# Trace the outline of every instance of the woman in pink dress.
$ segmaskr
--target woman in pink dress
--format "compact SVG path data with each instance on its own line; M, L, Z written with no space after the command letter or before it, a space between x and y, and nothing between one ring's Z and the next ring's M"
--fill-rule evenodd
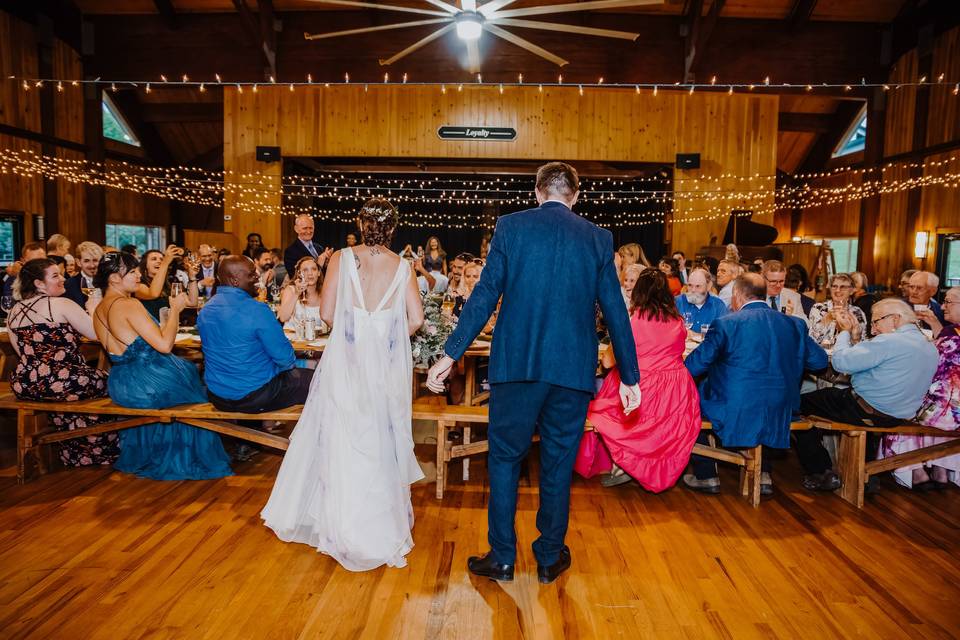
M611 370L589 409L588 418L595 430L584 435L574 469L585 477L613 471L603 482L606 487L636 479L646 490L660 492L674 485L686 466L701 427L698 391L683 362L687 331L674 303L665 274L659 270L647 269L640 274L631 294L630 313L641 377L641 404L639 409L625 417L619 395L619 375L616 368ZM610 368L615 364L612 351L608 349L603 356L603 365Z

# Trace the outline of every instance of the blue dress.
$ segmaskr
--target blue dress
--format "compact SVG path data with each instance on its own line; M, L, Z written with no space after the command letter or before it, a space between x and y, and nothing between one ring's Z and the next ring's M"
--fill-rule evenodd
M177 422L152 424L121 430L120 435L120 456L114 466L118 470L154 480L194 480L219 478L232 475L229 458L217 433ZM163 354L152 348L141 336L130 344L121 356L110 354L112 368L108 381L108 391L111 398L118 405L133 408L166 408L184 404L206 402L207 398L196 367L187 361L170 354Z

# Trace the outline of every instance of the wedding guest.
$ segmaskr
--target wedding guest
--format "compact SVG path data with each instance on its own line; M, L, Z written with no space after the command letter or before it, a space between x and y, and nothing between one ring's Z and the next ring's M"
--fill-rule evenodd
M218 292L198 313L197 328L200 334L205 366L204 376L209 400L220 410L247 413L258 413L304 403L309 390L313 369L294 368L295 353L282 328L268 306L256 301L258 276L253 260L240 256L228 256L220 262L218 274Z
M870 326L872 317L871 310L872 306L878 301L877 297L867 291L869 284L867 276L862 272L854 272L850 274L854 284L853 304L857 306L864 314L867 326Z
M230 250L226 248L222 248L217 251L217 257L218 261L221 259L230 255L232 255Z
M64 235L58 233L50 236L47 240L47 256L58 256L65 259L69 253L71 246L71 241Z
M688 276L687 291L675 297L676 307L682 319L691 323L690 331L700 334L702 325L712 325L719 318L726 314L728 310L726 306L720 298L709 293L712 286L712 277L705 269L695 269Z
M475 259L473 255L468 253L460 253L450 263L448 278L448 288L455 291L459 288L464 266Z
M665 275L657 270L649 269L640 273L631 294L630 323L636 345L636 356L639 363L642 410L625 415L619 393L620 378L611 346L604 351L602 362L604 368L611 368L588 411L588 419L596 431L585 433L578 452L575 470L586 478L611 470L600 482L608 488L636 479L648 491L661 492L673 486L687 465L701 426L699 396L692 377L684 366L683 357L687 332L670 293Z
M259 284L261 287L272 288L275 281L274 260L274 256L269 249L261 248L254 251L253 259L257 269Z
M805 324L809 325L808 319L804 312L799 292L784 290L786 279L786 270L782 262L775 260L762 261L761 273L767 284L766 299L768 305L775 310L780 311L803 320Z
M14 289L18 302L11 310L7 323L11 347L17 355L18 362L10 377L12 392L21 400L69 402L107 396L107 373L88 365L80 350L80 338L96 339L90 316L72 300L63 296L64 282L58 268L46 257L26 261L19 271ZM59 458L66 466L111 465L119 454L118 435L112 432L60 442ZM50 413L49 420L58 431L72 431L104 422L99 416L58 413Z
M198 297L196 265L188 265L189 273L174 269L174 273L170 275L171 266L184 255L183 249L171 244L162 254L159 250L149 250L145 252L138 268L142 278L147 280L150 284L139 283L135 295L155 320L159 321L162 308L167 308L170 294L170 280L179 281L187 293L190 306L196 306Z
M433 272L441 272L444 276L448 275L447 270L446 252L443 249L438 237L432 235L427 242L427 249L424 258L424 265L427 270Z
M66 277L66 260L62 256L56 255L49 255L48 257L58 268L62 276Z
M944 314L949 328L940 333L936 345L939 358L936 372L917 413L916 422L947 431L955 431L960 425L960 334L956 328L960 323L960 287L953 287L947 291L943 305ZM951 455L933 461L918 463L896 469L893 473L895 480L903 486L920 491L943 488L951 481L960 485L960 455ZM954 439L931 436L898 435L884 435L880 444L878 458L887 458Z
M207 244L201 244L198 249L199 263L199 269L197 274L198 280L198 294L205 297L209 297L213 295L214 288L216 284L216 274L218 263L218 257L211 245Z
M475 261L471 261L465 265L459 288L455 292L453 315L458 318L464 305L469 298L481 276L482 270L482 266Z
M66 275L68 279L75 276L79 273L79 269L77 264L77 260L72 255L68 254L65 258L66 262Z
M645 267L652 266L640 245L636 243L629 243L620 247L617 252L620 256L621 260L621 269L632 264L639 264Z
M813 305L810 316L810 334L817 343L825 347L833 346L837 335L836 311L845 310L850 312L858 324L858 337L866 337L866 318L860 308L849 303L854 287L852 278L848 274L839 273L832 276L829 282L830 300Z
M77 303L80 307L85 308L88 298L88 292L92 291L95 287L93 280L96 274L99 263L103 255L101 247L95 243L87 241L79 243L76 248L80 264L80 273L66 280L65 289L65 296Z
M671 291L671 295L675 296L679 295L682 289L682 284L678 276L679 266L676 259L664 257L660 261L658 266L659 270L665 274Z
M905 300L908 300L909 296L908 286L910 282L910 278L918 271L915 269L907 269L901 275L899 281L899 285L900 297Z
M732 299L733 285L736 278L740 276L743 272L743 268L737 261L728 259L721 260L717 267L717 286L719 289L718 296L729 309Z
M413 249L411 244L407 244L399 254L402 258L413 261L417 257Z
M317 263L312 257L306 256L297 262L293 276L288 284L281 293L280 305L277 314L279 321L284 324L285 329L295 330L300 319L313 318L316 324L317 331L321 332L323 323L320 317L320 293L322 288L323 278Z
M784 286L784 290L788 290L798 294L802 309L805 316L809 317L815 302L814 298L805 294L809 289L808 277L804 268L798 264L794 264L787 268L787 272Z
M345 242L345 247L353 247L357 245L357 237L356 233L351 232L346 235Z
M258 233L249 233L246 238L247 245L241 253L243 255L252 259L253 259L253 252L263 246L262 236Z
M941 325L945 322L942 308L933 297L939 290L939 277L931 272L917 271L910 276L907 288L907 301L916 312L922 313L927 310L917 307L926 307L934 315ZM928 323L923 323L928 327Z
M431 293L445 293L448 289L449 279L439 271L430 271L425 268L421 259L418 258L413 261L412 265L414 270L417 275L418 288L422 294Z
M816 416L849 424L882 427L895 426L913 418L919 409L938 367L937 348L925 338L916 325L917 319L912 309L901 300L888 297L873 306L873 339L861 341L862 331L859 323L848 310L836 311L836 321L840 330L832 356L832 368L838 372L851 375L851 387L829 387L802 394L800 410L803 415ZM814 491L831 491L841 487L842 480L833 469L830 457L822 443L822 432L818 429L796 432L797 450L805 475L802 482L806 489ZM873 459L877 450L878 438L868 434L868 458Z
M97 337L109 355L113 367L107 384L110 398L120 406L141 409L166 408L184 404L206 402L206 397L195 365L172 354L179 323L179 315L188 301L185 293L168 299L169 316L163 326L158 326L143 306L132 297L140 282L138 262L130 253L107 253L100 262L94 283L103 292L103 299L94 312L94 327ZM113 466L120 471L155 480L193 480L218 478L232 475L227 454L217 433L177 422L149 424L120 431L120 457Z
M486 259L490 246L492 239L492 233L488 231L484 233L482 238L481 243L479 254L480 259Z
M687 285L687 280L689 273L688 265L686 260L685 255L682 251L676 251L671 255L672 259L676 261L678 266L677 275L683 285Z
M638 264L631 264L624 268L621 273L621 291L624 299L625 305L628 311L631 307L632 292L639 277L643 270L642 266Z
M136 245L131 244L127 244L122 246L119 251L124 253L128 253L134 256L138 261L141 260L141 256Z
M301 214L296 217L294 224L294 231L298 237L284 250L283 263L288 273L293 273L298 260L303 257L310 256L317 260L321 270L325 269L327 262L332 254L332 247L324 250L323 246L314 241L314 221L312 216L308 214Z
M29 242L22 246L19 260L15 261L5 268L2 295L6 298L12 298L13 294L13 288L20 270L24 264L32 260L39 259L47 257L46 250L43 243L39 242Z
M702 419L711 421L713 434L726 448L751 448L759 445L786 450L790 445L790 428L793 414L800 406L800 387L804 370L824 370L828 363L827 354L810 337L805 323L798 318L775 311L766 301L768 283L761 275L748 273L740 276L735 281L731 309L735 312L722 317L712 324L703 341L686 359L685 365L694 377L707 375L699 386ZM683 476L684 484L691 489L712 494L719 493L720 485L715 462L707 458L693 455L693 473ZM773 491L770 456L762 456L761 494L770 495ZM706 445L710 431L703 430L697 440Z
M270 250L272 256L274 276L273 282L275 289L279 291L287 281L289 277L288 273L282 259L283 253L278 247Z

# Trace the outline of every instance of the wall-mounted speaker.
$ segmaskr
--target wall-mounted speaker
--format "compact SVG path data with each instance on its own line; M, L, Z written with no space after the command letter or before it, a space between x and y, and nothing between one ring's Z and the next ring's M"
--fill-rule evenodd
M267 163L279 161L281 159L280 148L279 146L256 146L256 159L261 162L267 162Z
M700 153L678 153L676 156L676 160L675 165L677 169L696 169L700 168Z

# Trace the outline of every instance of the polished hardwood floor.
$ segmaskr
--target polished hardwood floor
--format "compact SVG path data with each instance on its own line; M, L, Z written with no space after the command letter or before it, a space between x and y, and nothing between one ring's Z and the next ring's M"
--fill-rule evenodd
M0 476L0 638L265 638L604 638L947 638L960 636L960 490L915 495L886 482L862 512L831 495L810 495L798 487L794 460L779 462L776 495L754 510L735 494L734 473L724 471L721 497L702 496L678 487L656 496L632 485L606 490L595 481L574 481L569 541L575 566L553 585L539 586L529 545L535 537L536 463L523 478L517 521L521 547L515 583L502 585L468 575L465 558L485 548L485 474L481 458L473 462L470 482L459 482L459 465L451 465L453 479L442 503L434 498L432 484L414 487L416 545L407 567L352 574L307 547L279 542L257 517L269 493L280 457L264 453L236 467L237 476L217 481L163 483L138 479L106 469L62 470L20 487L8 466Z

